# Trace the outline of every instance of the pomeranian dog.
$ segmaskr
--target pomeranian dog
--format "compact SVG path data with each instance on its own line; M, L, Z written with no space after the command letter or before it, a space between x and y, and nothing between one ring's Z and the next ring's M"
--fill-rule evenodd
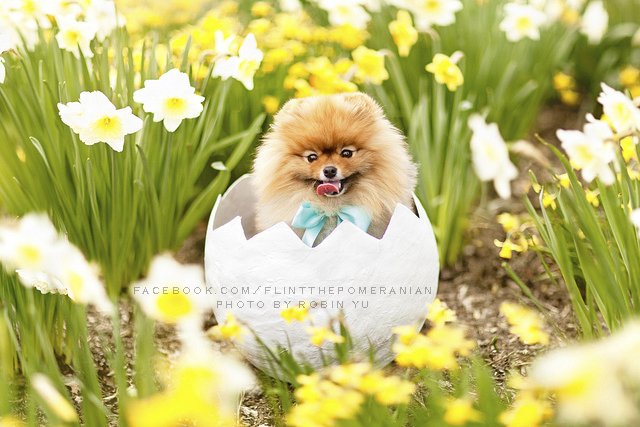
M365 210L371 221L367 232L378 238L382 237L397 204L401 203L414 210L412 195L416 183L417 169L411 158L404 137L386 118L381 107L370 97L360 92L289 100L276 115L273 123L258 149L253 168L257 199L256 225L259 232L281 221L290 224L303 202L326 215L326 221L315 241L316 246L338 225L337 213L345 206L355 206ZM296 230L301 235L305 230Z

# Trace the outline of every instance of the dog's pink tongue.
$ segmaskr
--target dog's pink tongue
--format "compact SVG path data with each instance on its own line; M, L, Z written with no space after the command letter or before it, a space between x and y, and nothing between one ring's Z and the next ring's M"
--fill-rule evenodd
M316 190L317 194L318 195L322 196L323 195L335 193L339 193L340 190L339 185L339 181L335 181L337 182L325 182L317 186Z

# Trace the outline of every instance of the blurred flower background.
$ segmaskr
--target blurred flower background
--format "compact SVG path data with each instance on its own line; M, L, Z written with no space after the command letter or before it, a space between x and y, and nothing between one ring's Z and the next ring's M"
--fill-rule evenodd
M165 0L3 0L0 4L0 352L0 426L41 425L221 426L238 424L307 426L476 425L530 426L547 425L638 425L640 378L635 356L640 348L640 161L640 7L636 0L293 0L263 1ZM443 295L430 306L424 331L403 325L395 329L394 364L385 370L371 364L371 355L357 354L342 318L323 325L310 323L308 305L282 311L282 328L301 323L320 352L330 347L337 360L317 372L287 350L265 351L281 381L249 368L232 345L253 333L234 315L212 322L213 299L200 294L204 281L198 242L204 219L219 194L249 169L254 147L280 106L290 98L356 91L367 92L380 102L391 121L403 132L421 171L417 191L435 228L443 268ZM148 289L155 285L172 290L158 295Z

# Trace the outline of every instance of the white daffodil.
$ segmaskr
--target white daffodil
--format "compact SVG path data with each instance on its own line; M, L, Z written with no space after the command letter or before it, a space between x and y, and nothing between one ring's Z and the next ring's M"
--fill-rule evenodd
M607 119L612 125L616 132L623 134L636 131L640 131L640 110L631 99L621 92L615 90L603 83L602 84L602 91L598 97L598 101L603 107L603 111Z
M348 24L359 29L366 29L367 25L371 18L367 12L358 1L348 0L349 1L339 0L319 0L319 6L328 12L330 24L334 26L340 26Z
M117 14L115 3L111 0L92 0L86 12L86 16L85 21L96 27L96 37L99 41L103 41L108 36L119 26L124 26L125 22L125 18Z
M44 374L36 373L31 376L31 386L44 402L49 409L64 423L71 423L78 422L78 416L72 404L61 394L48 377L47 378Z
M510 182L517 177L518 172L517 169L511 161L506 143L501 135L498 127L495 123L489 124L479 115L475 114L469 118L469 126L473 133L471 140L472 159L475 172L481 181L493 181L495 189L499 196L504 199L509 198L511 194Z
M80 133L85 124L85 116L86 108L79 102L70 102L66 104L58 103L59 114L62 120L67 126L71 127L74 132L78 134Z
M603 358L599 343L555 350L543 356L534 362L529 373L529 379L535 387L552 392L556 396L558 419L565 423L573 425L605 425L609 426L626 425L637 415L634 405L621 380L616 374L616 368L610 359Z
M90 304L103 314L113 315L114 311L114 307L107 295L103 284L99 278L99 272L96 266L90 264L80 250L65 240L61 243L56 251L56 258L50 258L47 270L59 288L66 290L63 293L69 296L74 302L84 305Z
M85 6L88 2L81 1L59 0L46 0L46 10L48 14L54 17L56 21L65 20L76 20L85 13Z
M611 185L615 180L615 176L609 164L615 159L615 150L611 141L613 134L610 128L606 123L592 119L593 120L585 125L583 132L574 130L558 130L557 135L562 144L563 149L567 152L572 165L576 170L581 170L583 179L588 182L590 182L597 178L605 185Z
M84 57L89 58L93 57L93 53L90 46L91 42L96 36L96 27L90 23L73 20L62 20L58 22L59 26L59 31L56 35L56 39L60 48L73 53L76 58L80 58L80 51Z
M48 18L48 2L41 0L3 0L6 4L6 9L11 16L12 20L17 23L19 21L23 22L28 21L32 21L38 27L47 29L51 27L51 23ZM17 27L21 30L23 28Z
M47 216L43 214L27 214L17 224L0 227L0 260L8 270L23 270L28 273L45 271L47 259L51 258L52 252L58 241L58 235L57 231Z
M180 125L184 119L197 118L203 110L204 97L195 94L195 88L191 86L188 75L175 68L162 75L158 80L146 80L143 88L138 90L134 94L135 102L142 103L144 111L154 114L154 122L163 121L167 131L174 132Z
M588 5L582 17L582 20L580 26L580 32L586 36L590 44L599 44L607 30L609 17L602 1L591 1Z
M235 35L231 35L225 38L223 32L220 30L216 30L215 34L214 32L215 45L214 49L216 56L228 56L232 55L232 45L235 39Z
M50 28L51 24L48 20L40 24L37 20L23 13L9 11L6 16L0 16L0 32L9 37L12 48L24 45L28 50L33 50L39 41L39 34L40 28ZM49 26L43 26L47 24Z
M605 339L601 341L602 347L601 352L603 359L612 363L623 377L632 381L637 385L640 381L640 364L637 363L637 356L640 352L640 321L636 319L628 322L624 327ZM640 228L640 208L631 213L633 224Z
M87 145L91 145L101 142L107 143L110 147L119 152L123 150L125 136L139 131L142 127L143 123L141 119L132 114L130 107L117 109L102 92L95 91L93 92L81 92L80 97L80 103L74 102L67 104L58 104L59 113L63 122L72 128L74 132L78 134L81 141Z
M253 81L254 74L259 68L264 56L263 52L257 48L257 42L253 34L249 34L243 42L239 50L239 61L237 73L234 77L244 85L248 90L252 90L254 86Z
M279 4L280 8L283 12L289 13L293 13L298 12L302 9L302 5L299 0L279 0Z
M131 285L130 290L134 298L149 317L166 323L179 324L199 319L205 307L211 305L204 286L204 275L202 267L195 265L185 265L178 263L171 255L165 254L157 256L152 260L147 277Z
M223 80L226 80L234 76L237 72L238 67L239 63L239 58L236 56L231 56L227 57L222 57L216 60L211 74L215 77L219 77Z
M528 3L545 14L549 22L555 22L559 20L565 12L569 6L565 2L564 0L529 0Z
M440 26L448 26L455 23L455 14L459 11L463 9L463 5L461 1L457 0L407 0L398 4L404 4L406 9L410 10L414 15L415 25L418 31L425 32L435 25Z
M225 80L231 77L239 81L249 90L253 90L254 86L253 78L261 63L264 56L263 52L257 48L257 43L254 35L251 32L244 40L240 48L237 56L226 57L218 59L215 64L212 73L216 77L220 77Z
M105 314L113 314L113 307L106 295L103 285L99 280L97 271L87 261L83 254L64 237L59 234L47 216L42 214L27 214L16 224L11 224L0 227L0 261L7 269L16 271L23 285L27 287L34 287L43 293L57 293L67 295L76 303L92 305Z
M554 394L557 405L558 422L574 425L598 425L607 426L634 425L640 414L635 404L634 393L627 387L640 379L640 368L637 362L637 355L640 350L640 321L632 321L610 336L597 341L554 350L536 360L530 369L529 378L530 385L537 390Z
M524 38L529 38L533 40L540 40L540 34L539 28L545 23L546 17L544 13L532 6L515 3L509 3L504 6L504 10L506 14L505 18L500 22L500 29L505 33L508 40L512 42L516 42Z

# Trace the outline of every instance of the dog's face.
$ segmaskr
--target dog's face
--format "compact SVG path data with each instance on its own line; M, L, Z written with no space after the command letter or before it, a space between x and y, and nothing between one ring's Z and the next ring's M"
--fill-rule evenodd
M288 157L292 160L287 166L290 179L299 181L300 186L314 192L316 196L325 197L339 197L348 193L351 187L356 187L358 180L375 166L376 154L367 148L367 134L361 123L353 122L352 126L347 125L345 117L341 117L340 126L333 126L333 132L314 134L313 129L318 126L309 122L313 120L324 122L335 122L335 118L323 117L315 117L311 116L306 122L310 124L309 132L298 136L288 148ZM343 115L344 111L333 111L333 114ZM354 132L354 128L358 128L364 132Z
M329 209L344 204L373 205L376 199L390 199L394 206L399 194L407 187L410 194L415 173L402 136L388 121L375 101L367 95L356 93L307 98L289 101L276 116L270 132L265 136L254 164L254 171L257 178L259 195L262 199L282 203L292 200L306 200Z

